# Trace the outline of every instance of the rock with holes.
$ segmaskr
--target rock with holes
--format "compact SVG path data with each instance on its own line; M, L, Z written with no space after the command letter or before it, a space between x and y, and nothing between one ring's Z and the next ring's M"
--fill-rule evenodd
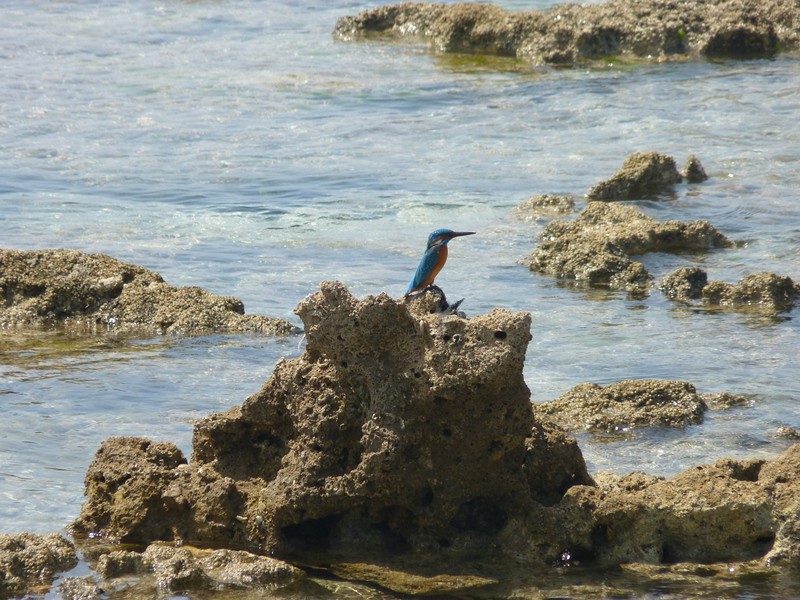
M590 202L574 221L555 220L541 232L539 245L525 261L531 270L592 285L599 285L632 290L647 289L652 277L641 263L630 257L651 252L704 252L714 248L732 247L734 243L707 221L659 221L645 214L636 207L614 203Z
M78 562L76 550L73 544L59 534L40 535L33 533L24 532L16 534L0 534L0 598L22 596L30 592L42 594L47 591L58 573L73 568Z
M693 300L702 299L702 304L709 307L719 307L742 311L751 310L770 313L790 311L800 298L800 286L788 276L765 272L754 273L745 276L735 284L719 281L709 281L706 272L698 267L681 267L661 280L659 286L665 295L671 299L689 304Z
M588 199L607 201L639 199L657 194L669 189L672 184L680 183L682 178L672 157L656 152L637 152L628 157L622 166L610 179L602 181L591 188L587 194Z
M518 57L536 64L569 65L597 62L607 63L610 57L620 56L628 60L658 61L696 59L702 56L727 56L738 57L771 56L780 51L800 48L799 10L794 0L720 0L706 1L700 0L644 2L633 0L612 0L602 3L561 3L546 11L508 12L490 4L462 2L452 3L407 2L381 6L338 19L333 35L340 40L374 39L378 37L424 39L437 51Z
M141 335L170 334L195 334L216 331L247 331L284 335L296 332L296 328L286 321L255 315L246 315L242 301L229 296L219 296L197 287L176 287L168 284L156 273L141 267L121 262L108 256L64 249L23 251L0 249L0 327L62 327L73 333L115 332Z
M302 301L297 308L306 330L307 348L300 358L280 362L262 389L237 407L201 420L195 427L192 458L187 464L174 446L127 438L110 439L102 446L87 476L87 503L73 527L76 532L98 534L128 542L146 543L156 539L274 551L327 550L355 552L472 549L517 544L520 523L535 522L537 544L545 561L558 551L556 524L545 519L544 506L556 504L571 485L591 483L578 447L562 431L535 418L522 371L530 330L530 314L497 310L468 319L440 314L437 294L425 294L409 300L395 300L384 294L356 300L341 283L322 283L321 290Z
M691 562L702 563L759 561L763 567L797 560L800 539L798 525L798 506L800 445L796 445L775 461L722 459L713 464L697 466L667 480L635 474L624 476L598 476L596 487L578 486L569 490L559 506L567 515L573 539L572 552L602 564Z

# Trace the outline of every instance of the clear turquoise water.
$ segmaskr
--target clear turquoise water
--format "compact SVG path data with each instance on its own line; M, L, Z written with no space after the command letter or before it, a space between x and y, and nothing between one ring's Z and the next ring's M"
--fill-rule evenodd
M772 60L701 62L564 70L532 69L510 60L490 63L435 55L416 44L336 43L330 35L336 20L373 4L257 1L160 3L32 2L4 2L0 40L0 246L21 249L67 247L102 253L158 271L173 285L195 285L243 299L248 311L297 321L292 308L324 280L342 279L357 296L385 291L398 297L404 292L429 231L442 226L479 232L455 243L438 283L472 315L499 306L533 313L533 327L525 374L535 402L550 400L580 382L607 383L627 378L688 379L702 391L748 394L752 406L709 414L704 424L682 430L636 430L620 441L578 436L592 469L667 474L721 457L775 456L788 445L772 435L781 422L800 428L800 338L796 313L773 319L744 314L709 314L671 304L656 291L646 299L632 300L622 293L578 290L532 273L518 262L531 252L546 221L520 221L511 209L535 193L572 193L580 198L595 183L610 176L633 151L659 150L682 163L691 152L699 156L712 179L700 185L678 185L673 199L638 204L657 219L707 219L743 246L702 255L650 255L643 260L657 278L688 263L701 265L712 279L734 280L763 269L800 279L800 94L800 60L787 54ZM239 336L79 342L46 336L35 345L2 331L0 355L0 531L52 531L69 523L80 511L85 470L100 442L111 435L138 435L173 441L189 453L193 419L239 403L260 387L279 358L299 355L302 340ZM547 7L543 2L498 3L514 9Z

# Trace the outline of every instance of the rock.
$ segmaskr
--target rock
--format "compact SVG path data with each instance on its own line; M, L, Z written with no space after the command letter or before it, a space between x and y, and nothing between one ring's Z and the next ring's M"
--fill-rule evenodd
M797 429L786 424L782 424L777 427L774 435L778 438L788 440L795 441L800 441L800 431Z
M773 273L761 272L745 276L735 285L719 281L713 281L703 288L702 296L705 304L739 307L758 307L770 310L790 310L800 295L800 286L787 276L779 276Z
M651 563L745 561L764 557L770 552L775 536L774 509L770 492L759 481L759 473L764 461L749 461L739 462L723 459L712 465L699 466L662 481L645 482L641 488L617 492L612 489L577 486L569 489L562 502L564 510L575 511L575 505L582 507L580 514L589 516L589 521L581 525L575 523L571 531L579 536L574 541L576 552L588 553L597 564L610 565L635 562Z
M192 460L186 465L175 447L122 437L105 442L87 474L87 501L73 529L141 543L161 539L272 552L323 550L351 553L484 550L487 543L518 543L516 523L556 502L571 485L592 483L577 445L554 426L542 424L535 418L521 371L530 334L530 315L497 310L468 319L431 312L430 293L404 302L381 294L358 301L339 283L323 283L320 291L301 302L296 310L306 326L307 346L301 358L280 362L268 382L242 405L199 421L195 427Z
M497 580L470 574L422 574L406 569L402 569L364 563L335 563L328 569L336 576L346 580L367 581L404 596L461 596L482 588L496 584Z
M709 179L699 159L694 155L690 155L687 160L681 175L690 183L699 183Z
M188 546L180 547L160 543L150 545L142 552L119 550L100 555L95 567L97 572L107 581L127 578L127 587L142 587L147 581L147 576L154 576L156 587L173 591L269 588L276 589L292 585L305 578L303 571L280 560L243 551L224 549L201 549ZM113 581L112 587L124 585Z
M103 579L108 580L130 575L140 574L148 572L148 567L145 563L142 553L140 552L124 550L117 550L100 555L95 565L95 570Z
M684 302L702 298L704 305L728 307L737 310L790 311L800 295L800 285L794 283L790 277L767 272L756 273L745 276L735 285L720 281L708 282L706 272L697 267L683 267L662 279L659 286L666 296L672 299Z
M179 466L185 464L186 460L180 450L172 444L137 438L117 437L104 441L85 475L85 491L87 498L79 517L70 527L74 534L92 537L102 536L117 541L142 544L154 540L173 538L173 528L167 505L162 498L162 494L167 485L172 482Z
M58 573L68 570L76 566L78 559L74 545L61 535L55 533L42 535L24 532L17 534L0 534L0 597L25 595L29 593L44 593L49 589Z
M700 394L700 396L710 410L723 410L738 407L748 407L752 405L752 401L745 396L737 395L725 392L715 393Z
M109 597L101 587L100 588L92 575L87 577L69 577L62 580L58 586L59 598L71 600L99 600Z
M530 198L515 208L514 212L519 218L527 220L556 215L573 213L575 206L575 201L572 195L543 194Z
M659 287L666 296L671 299L685 302L702 297L702 292L708 282L707 274L704 270L698 267L681 267L671 274L663 278L659 283Z
M683 222L679 221L661 222L647 216L635 207L613 203L590 202L574 222L558 220L551 222L539 236L540 244L525 261L533 271L596 285L606 285L617 288L632 289L646 287L652 277L641 263L631 260L628 256L656 252L673 252L702 251L722 247L730 247L735 244L706 221Z
M656 152L646 152L644 153L635 153L628 158L620 169L613 175L611 179L600 182L591 188L587 194L587 199L607 201L640 199L658 194L673 184L683 181L673 158Z
M0 326L63 326L71 332L106 332L158 334L193 334L217 331L249 331L280 335L292 334L297 330L288 322L257 315L245 315L243 303L234 297L214 295L197 287L174 287L164 282L160 275L140 267L124 263L102 254L88 254L73 250L16 251L0 249Z
M675 60L696 59L702 56L771 56L780 50L794 50L800 45L799 10L793 0L769 0L755 4L746 0L686 1L678 5L671 0L644 3L633 0L612 0L602 4L562 4L543 12L507 12L496 7L474 3L441 4L408 2L378 7L338 19L333 36L339 40L372 39L377 35L426 39L438 51L514 56L528 60L535 64L568 65L604 61L616 56L629 60Z
M707 407L702 398L690 383L679 381L647 380L626 380L604 386L589 383L579 384L555 400L536 405L535 412L544 420L552 421L568 430L586 430L596 432L619 432L634 427L647 427L658 426L679 427L701 423Z

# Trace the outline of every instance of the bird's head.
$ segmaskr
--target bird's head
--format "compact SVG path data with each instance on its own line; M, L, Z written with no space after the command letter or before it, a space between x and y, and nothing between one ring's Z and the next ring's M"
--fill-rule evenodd
M427 245L428 250L429 249L437 246L446 245L452 238L474 234L476 232L456 232L449 229L437 229L430 234L428 238Z

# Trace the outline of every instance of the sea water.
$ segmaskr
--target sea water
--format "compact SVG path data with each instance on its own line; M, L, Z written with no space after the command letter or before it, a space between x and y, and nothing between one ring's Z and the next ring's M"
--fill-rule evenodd
M596 68L548 69L513 60L437 55L422 43L335 42L331 34L337 18L375 5L355 2L203 1L35 2L13 0L3 3L0 32L0 248L69 248L102 253L155 270L174 286L195 285L243 300L247 311L299 322L292 309L325 280L342 280L355 295L404 293L430 231L441 226L478 233L451 243L450 260L437 282L472 315L500 307L533 314L532 335L524 372L534 402L550 401L580 382L604 384L632 377L688 380L701 392L729 392L747 396L749 405L706 414L705 423L680 429L636 429L611 437L577 433L591 471L644 471L664 476L721 457L775 457L790 444L774 435L781 423L800 428L800 340L796 315L706 311L670 303L656 288L645 299L610 290L588 290L531 272L520 262L535 248L546 219L520 219L512 209L535 193L573 193L581 210L586 190L615 171L632 152L656 150L683 162L690 153L699 156L711 179L701 184L678 184L671 195L634 204L656 219L708 220L740 245L704 253L647 255L641 258L657 279L682 266L699 265L713 278L731 282L762 269L800 279L800 61L795 54L768 59L601 65ZM47 333L34 336L2 331L0 340L0 532L60 530L79 514L85 471L101 441L113 435L131 435L175 442L188 456L194 420L240 403L267 380L277 360L302 353L302 339L241 335L140 339L74 339ZM496 3L510 10L547 8L542 1Z

